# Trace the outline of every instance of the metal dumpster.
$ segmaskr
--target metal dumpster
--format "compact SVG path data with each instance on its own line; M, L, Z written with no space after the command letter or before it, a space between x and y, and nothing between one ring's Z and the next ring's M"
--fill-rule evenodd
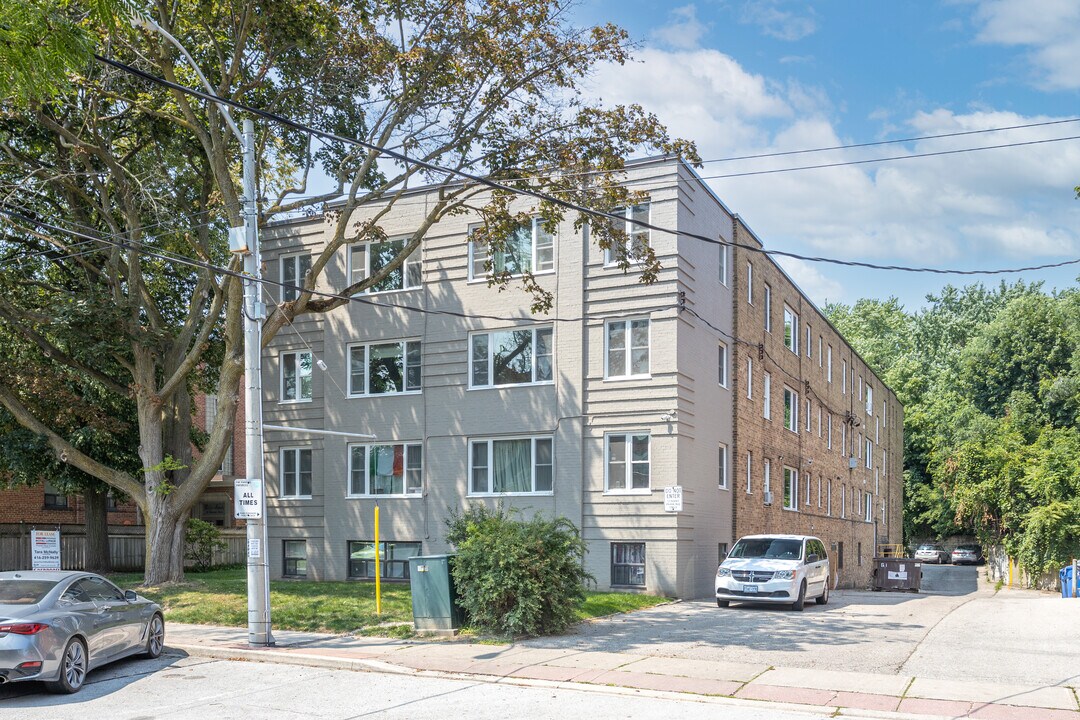
M874 558L873 587L874 591L887 590L920 592L922 572L921 568L922 562L910 558L879 557Z
M417 631L452 633L459 629L464 623L464 614L457 603L457 595L451 571L452 555L434 555L432 556L416 556L409 559L411 591L414 620L414 626Z

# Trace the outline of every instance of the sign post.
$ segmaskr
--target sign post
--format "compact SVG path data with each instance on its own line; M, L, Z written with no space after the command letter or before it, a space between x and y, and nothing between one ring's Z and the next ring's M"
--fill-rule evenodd
M31 569L35 571L44 570L61 570L60 530L31 530Z

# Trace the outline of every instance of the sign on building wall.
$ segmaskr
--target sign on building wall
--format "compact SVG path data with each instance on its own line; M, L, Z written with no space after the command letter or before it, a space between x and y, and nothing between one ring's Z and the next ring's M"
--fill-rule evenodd
M664 508L666 512L681 512L683 509L683 488L680 486L670 486L664 488Z
M60 530L31 530L31 560L32 570L61 570Z
M234 480L234 515L236 519L259 519L263 518L261 479L244 479L240 478Z

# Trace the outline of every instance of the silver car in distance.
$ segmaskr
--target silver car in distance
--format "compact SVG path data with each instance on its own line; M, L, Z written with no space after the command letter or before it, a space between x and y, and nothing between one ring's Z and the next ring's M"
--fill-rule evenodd
M74 693L84 685L87 672L111 661L137 654L155 658L162 653L164 641L164 624L160 606L130 590L124 592L103 577L91 573L68 571L10 571L0 573L0 683L31 680L44 681L48 691L59 693Z

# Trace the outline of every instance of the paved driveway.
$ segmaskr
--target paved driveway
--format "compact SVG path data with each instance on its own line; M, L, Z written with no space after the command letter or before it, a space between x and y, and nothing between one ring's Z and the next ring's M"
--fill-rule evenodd
M582 625L576 634L528 641L529 646L620 652L650 656L760 663L779 666L1047 685L1076 683L1080 676L1080 600L1068 601L1045 593L1007 589L997 592L981 578L983 568L929 567L926 579L943 594L836 591L827 607L809 604L803 613L767 606L736 605L721 610L712 600L680 602Z

